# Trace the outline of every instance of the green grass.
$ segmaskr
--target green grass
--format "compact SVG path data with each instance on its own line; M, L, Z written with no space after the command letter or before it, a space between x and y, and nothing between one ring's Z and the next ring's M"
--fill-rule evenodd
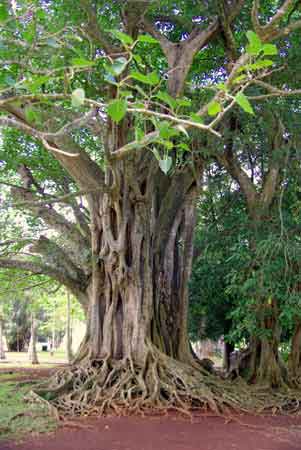
M0 381L0 441L10 439L19 440L32 434L35 435L42 432L50 432L56 430L56 421L49 416L48 408L38 403L30 403L24 399L25 397L31 389L31 385L23 385L16 382L11 382L7 381L1 384L4 375L8 375L12 377L20 376L20 372L12 374L2 374Z

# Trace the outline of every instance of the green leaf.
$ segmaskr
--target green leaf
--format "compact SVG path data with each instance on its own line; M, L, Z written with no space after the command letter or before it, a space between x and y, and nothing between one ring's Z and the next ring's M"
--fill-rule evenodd
M274 63L274 61L266 59L262 59L264 60L259 60L259 61L253 64L248 65L249 70L258 70L272 66Z
M164 139L170 139L170 138L178 135L179 133L179 131L171 126L170 123L166 121L156 123L159 130L160 136L161 137Z
M116 59L113 64L108 64L105 66L105 70L114 76L119 76L125 69L127 65L128 61L127 59L123 57L120 57Z
M171 109L175 109L177 105L177 101L166 92L161 91L160 90L156 96L156 98L157 98L170 106Z
M278 54L278 48L273 44L264 44L262 48L263 52L263 54L269 56L273 56Z
M249 42L248 46L246 48L247 53L255 56L259 54L262 49L262 43L258 35L253 31L249 30L250 31L247 31L246 35Z
M159 166L162 171L166 174L168 173L172 165L172 158L169 156L164 159L160 159L159 162Z
M132 71L130 75L132 78L145 84L151 85L155 85L159 83L160 80L158 75L156 72L152 72L147 75L144 75L139 72L135 71Z
M134 42L131 36L128 35L124 33L117 30L110 30L110 32L113 36L124 44L127 45L132 45Z
M30 107L26 107L24 113L26 120L31 123L36 123L40 121L40 116L39 112Z
M116 79L114 77L111 73L107 73L105 74L104 75L104 80L111 84L116 85L117 85Z
M247 78L248 77L244 74L242 75L241 75L237 77L233 80L233 84L235 84L239 83L243 80Z
M203 118L197 114L195 113L191 113L190 116L191 120L194 122L202 124L203 122Z
M178 106L183 107L189 107L191 104L191 100L183 97L184 98L177 98L176 101L178 105Z
M241 92L240 91L237 95L236 93L235 99L238 105L246 112L253 115L255 114L253 109L247 97Z
M26 80L23 84L26 89L33 93L36 93L40 87L44 85L50 78L51 77L44 75L46 76L41 76L35 77L33 76L30 80Z
M149 35L140 35L137 40L139 41L137 42L140 42L152 44L159 44L159 41L151 36Z
M219 90L226 92L228 91L228 89L225 84L226 83L221 83L223 82L216 84L216 86L215 87Z
M221 105L216 101L212 101L208 106L208 114L211 116L216 116L221 110Z
M124 117L126 113L127 109L127 101L124 99L115 99L109 103L107 111L112 120L117 123L121 121Z
M73 91L71 96L72 102L72 106L75 107L79 107L83 105L85 100L85 92L82 88L78 88Z
M2 4L0 6L0 22L2 22L6 21L9 17L8 11L6 5Z
M141 56L136 54L137 55L133 55L133 59L135 60L137 64L141 65L143 61L142 60Z
M183 151L190 151L190 147L185 143L181 143L176 146L181 149Z
M87 60L83 58L73 58L71 62L72 62L72 65L80 67L89 67L95 65L95 62L88 60Z

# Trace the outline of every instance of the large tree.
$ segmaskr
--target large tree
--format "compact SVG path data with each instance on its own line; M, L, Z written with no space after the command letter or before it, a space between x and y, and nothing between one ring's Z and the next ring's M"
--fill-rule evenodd
M255 88L263 96L286 96L296 92L269 84L277 49L271 41L284 38L301 27L296 1L286 0L282 6L265 2L261 9L258 1L219 1L213 4L197 2L108 1L48 2L42 0L31 3L14 1L9 8L1 6L1 39L3 62L0 124L32 137L28 142L31 154L38 142L57 160L79 188L78 194L85 195L89 216L89 225L82 208L73 202L73 212L78 225L52 207L54 199L47 197L25 163L19 169L23 182L23 202L60 232L61 247L48 236L39 239L30 250L53 256L53 262L43 266L81 298L88 315L88 331L74 368L57 375L51 398L65 411L75 413L92 408L128 407L134 410L151 406L181 408L185 405L211 405L231 401L221 397L215 381L204 372L191 354L187 336L188 282L192 265L196 202L202 185L203 156L208 134L221 138L223 120L228 120L228 112L238 104L247 113L255 113L247 97ZM9 256L0 260L2 267L21 267L20 261ZM239 47L246 44L245 33L249 27L247 51L240 53ZM38 270L33 262L22 261L24 268ZM84 261L89 245L91 250L90 264ZM15 195L21 192L19 187L14 190Z

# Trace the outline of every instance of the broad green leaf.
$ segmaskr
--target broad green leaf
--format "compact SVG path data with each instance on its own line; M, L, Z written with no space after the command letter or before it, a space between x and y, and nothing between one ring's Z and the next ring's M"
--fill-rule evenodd
M112 63L114 64L109 64L105 65L105 70L111 74L113 76L118 76L124 71L126 67L128 62L126 58L122 57L118 58Z
M159 162L159 166L162 171L166 174L167 174L172 166L172 158L168 156L164 159L160 159Z
M276 46L277 45L271 44L264 44L262 48L263 52L264 55L271 56L276 55L278 54L278 50Z
M190 150L189 146L185 143L181 143L176 146L181 149L183 151L190 151Z
M240 91L237 95L236 93L235 99L237 103L244 111L248 113L253 115L255 114L253 109L247 97L241 92Z
M246 48L247 53L254 56L258 55L262 49L262 43L258 35L253 31L249 30L250 31L247 31L246 35L249 42L248 46Z
M226 83L221 83L223 82L216 84L216 88L219 90L226 92L228 91L228 89L225 84Z
M189 107L191 104L191 100L186 98L177 98L176 101L178 105L178 106L183 107Z
M143 61L142 60L141 56L136 54L137 55L133 55L133 59L137 62L137 64L141 65Z
M78 88L73 91L71 96L72 104L73 107L79 107L83 105L85 100L85 92L82 88Z
M169 105L171 109L175 109L177 105L177 101L166 92L161 91L160 90L156 96L156 97L161 100L165 103Z
M265 59L264 60L260 60L257 62L253 64L248 65L249 70L258 70L272 66L274 63L274 61Z
M237 77L233 80L233 84L235 84L239 83L243 80L247 78L247 76L243 74L244 75L241 75Z
M116 99L112 101L111 101L108 106L107 111L112 120L117 123L121 121L124 117L126 113L127 109L127 101L124 99Z
M40 116L39 112L30 107L26 107L24 113L26 120L31 123L35 123L40 121Z
M71 62L72 62L72 65L80 67L87 67L95 65L95 62L88 60L87 60L83 58L73 58Z
M23 37L27 42L32 43L34 39L36 32L36 27L34 22L31 22L27 27L25 31L22 34Z
M26 80L23 84L25 88L29 90L30 92L35 93L37 92L39 88L49 81L50 77L45 75L46 76L41 76L35 77L33 76L30 80Z
M107 73L105 74L104 75L104 80L111 84L116 85L117 85L116 79L114 77L111 73Z
M179 133L180 132L176 129L172 127L170 123L166 121L162 121L157 123L157 128L159 129L160 137L162 137L164 139L170 139L170 138L178 135Z
M221 105L216 101L212 101L208 106L208 114L211 116L216 116L221 110Z
M130 74L132 78L145 84L151 85L155 85L159 83L160 80L158 75L156 72L152 72L146 75L136 71L134 71Z
M160 144L162 145L169 150L172 150L174 146L174 143L172 141L166 140L162 139L164 140L160 140Z
M140 42L154 44L159 44L159 41L151 36L149 35L141 35L138 37L138 41Z
M1 4L0 7L0 23L6 21L9 17L8 10L6 6L7 5Z
M191 113L190 115L190 119L194 122L202 124L203 122L203 118L197 114L195 113Z
M134 42L131 36L128 35L124 33L117 30L110 30L110 32L113 36L124 44L127 45L132 45Z

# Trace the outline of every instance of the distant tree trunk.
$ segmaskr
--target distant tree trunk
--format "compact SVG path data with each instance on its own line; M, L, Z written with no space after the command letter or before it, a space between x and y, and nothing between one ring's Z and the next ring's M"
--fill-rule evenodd
M36 342L37 337L36 334L36 320L34 315L32 312L31 319L31 334L28 352L29 362L32 364L39 364L38 357L37 358Z
M223 361L223 368L227 374L228 371L229 373L230 365L230 356L232 352L233 352L235 348L233 344L232 343L224 342Z
M253 382L257 382L268 386L274 388L282 386L286 381L287 375L279 354L280 336L281 332L279 324L279 314L276 300L271 300L270 304L261 306L259 325L261 331L261 335L259 338L255 337L252 338L250 348L251 352L248 377Z
M72 347L71 325L71 299L69 291L67 291L67 312L66 317L67 315L66 328L66 354L68 363L70 364L73 358Z
M289 378L290 382L294 385L300 385L301 381L301 320L297 318L291 344L291 350L289 355L288 364Z
M51 356L53 356L55 351L56 345L56 302L54 301L53 319L52 324L52 330L51 347L51 353L50 351Z
M5 360L6 358L5 354L4 341L3 324L3 320L4 319L0 318L0 360Z

